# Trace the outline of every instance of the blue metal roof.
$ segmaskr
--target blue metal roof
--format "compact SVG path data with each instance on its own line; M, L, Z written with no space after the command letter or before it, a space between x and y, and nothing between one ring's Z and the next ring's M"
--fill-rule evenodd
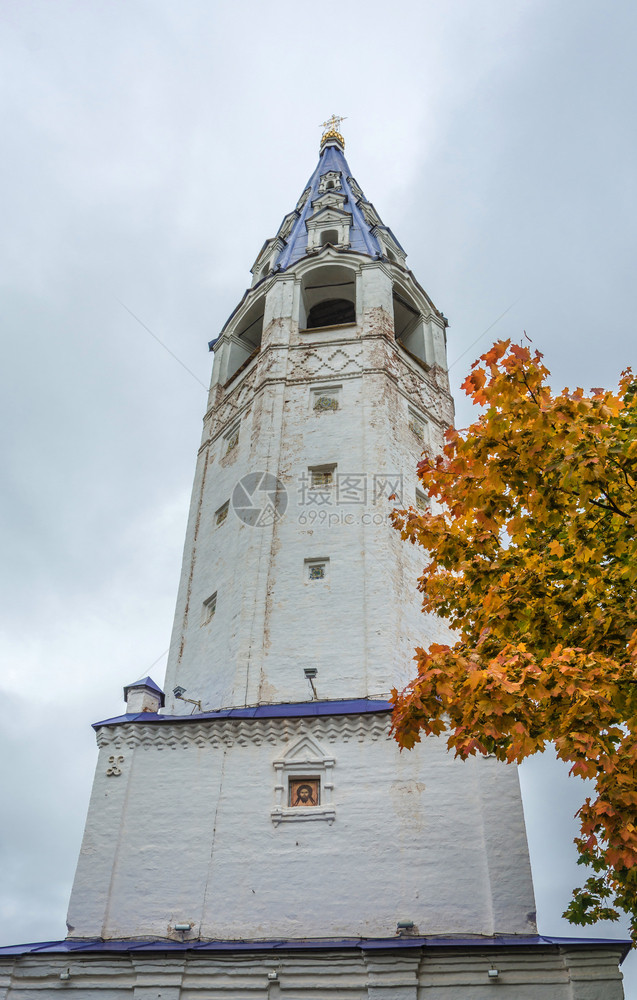
M356 715L371 713L390 713L393 709L392 703L378 699L348 699L350 700L317 701L298 703L265 704L242 708L232 708L189 715L161 715L157 713L148 713L126 714L94 723L93 728L128 722L140 721L146 723L185 723L227 718L234 719L249 719Z
M273 261L273 270L284 270L306 255L307 251L307 219L315 212L312 203L319 195L319 184L321 176L332 171L339 173L341 186L338 192L347 196L342 209L352 216L349 241L351 250L374 257L382 256L382 247L364 216L358 203L360 198L353 190L351 184L352 176L343 151L338 144L327 144L321 152L318 164L304 190L309 192L301 209L296 212L298 216L289 234L285 239L286 245L276 256Z
M360 187L352 175L341 145L334 139L327 142L321 150L317 166L310 178L294 210L284 217L276 237L265 241L257 261L266 248L276 244L279 248L269 261L270 269L267 276L262 277L247 290L224 324L221 334L207 344L211 352L233 317L253 290L273 272L281 272L292 266L307 255L308 234L307 223L317 210L314 201L328 193L319 191L321 176L335 171L339 176L340 186L331 192L345 197L337 199L342 206L341 210L351 217L349 229L349 251L364 254L376 259L384 257L384 251L380 241L374 230L383 230L404 254L403 248L390 228L384 225L374 207L365 197ZM285 236L290 221L291 227ZM370 220L364 216L366 211Z
M625 939L555 937L542 935L496 935L491 937L471 936L434 936L375 938L354 937L329 939L315 938L298 939L178 941L157 939L135 940L71 939L0 947L0 957L19 956L28 954L111 953L143 953L171 952L182 953L186 951L211 952L310 950L391 950L411 948L513 949L526 948L536 949L557 948L621 948L623 960L631 949L631 942Z

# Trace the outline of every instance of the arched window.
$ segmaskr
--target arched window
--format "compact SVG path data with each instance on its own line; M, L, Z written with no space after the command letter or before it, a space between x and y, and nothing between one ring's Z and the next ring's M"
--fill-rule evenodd
M225 379L226 383L260 350L263 325L265 297L261 295L232 330L227 331L224 338L226 342L224 348L226 372Z
M354 303L345 299L338 298L336 299L329 299L316 304L310 309L307 320L307 329L311 329L328 326L342 325L355 322L355 308Z
M299 322L300 328L313 329L356 323L356 293L355 272L350 267L333 264L314 267L304 275L302 283L301 304Z
M394 317L394 327L395 339L407 349L415 357L426 364L427 358L425 320L418 306L405 289L399 286L395 286L393 295Z
M321 246L324 246L329 243L334 246L338 245L339 239L339 235L337 229L329 229L321 233Z

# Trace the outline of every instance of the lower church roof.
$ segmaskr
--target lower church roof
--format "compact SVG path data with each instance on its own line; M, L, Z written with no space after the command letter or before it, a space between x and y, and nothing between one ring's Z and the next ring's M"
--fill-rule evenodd
M30 954L81 953L148 953L165 952L182 953L188 951L206 952L330 950L390 950L410 948L460 948L464 949L505 948L515 949L524 948L540 949L553 948L620 948L622 962L631 948L631 941L623 939L579 938L538 935L450 936L410 936L390 938L368 938L308 939L176 941L155 939L135 940L74 939L0 947L0 957L18 956Z
M189 722L223 718L246 719L331 716L342 715L357 715L369 713L387 713L393 710L393 704L385 700L375 699L346 699L348 700L318 701L295 703L263 704L251 707L223 709L189 715L161 715L157 713L145 712L134 714L123 715L94 723L93 728L128 722L142 721L146 723L162 723Z

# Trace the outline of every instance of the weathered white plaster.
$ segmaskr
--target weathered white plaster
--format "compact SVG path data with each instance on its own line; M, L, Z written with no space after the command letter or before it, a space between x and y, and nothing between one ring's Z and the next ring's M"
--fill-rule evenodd
M161 699L159 694L151 690L138 687L140 688L130 688L126 702L126 710L128 714L137 714L143 712L155 713L159 711Z
M196 478L166 684L168 695L179 684L205 708L306 699L308 692L303 666L316 666L319 698L379 696L409 679L414 646L445 638L443 623L422 617L416 583L422 564L422 553L401 543L387 516L396 503L372 495L384 477L393 477L397 491L402 476L404 504L415 502L415 468L423 446L409 428L409 401L416 403L427 422L427 438L436 449L453 415L446 384L404 355L392 339L392 280L388 265L357 259L357 325L299 333L294 278L288 273L272 280L267 293L261 353L251 368L231 383L207 416ZM270 472L286 486L289 504L282 520L261 529L245 525L231 512L220 530L213 516L243 476L258 469ZM364 475L368 495L363 503L345 502L336 489L321 508L302 486L309 467L336 464L338 475ZM315 412L309 405L313 390L337 379L342 389L337 412ZM302 573L306 559L330 558L330 577L326 588L308 587ZM215 590L218 595L216 616L208 625L201 625L201 603ZM240 420L240 439L232 454L225 454L224 434ZM305 261L294 270L302 278L313 266ZM338 254L321 254L321 268ZM169 711L189 711L188 706L172 703Z
M393 936L399 920L411 919L421 934L535 934L533 897L516 769L488 759L458 763L446 752L443 740L429 739L411 753L401 753L388 735L389 718L386 714L315 719L213 720L117 725L99 730L101 748L90 811L68 916L70 936L87 938L172 937L175 923L191 922L195 938ZM328 822L307 822L312 810L286 810L286 784L289 774L319 775L325 794L314 816ZM121 777L108 777L108 760L115 753L123 756Z

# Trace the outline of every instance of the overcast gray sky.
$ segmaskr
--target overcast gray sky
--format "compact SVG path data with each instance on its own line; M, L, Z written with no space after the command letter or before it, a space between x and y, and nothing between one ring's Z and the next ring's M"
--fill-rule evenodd
M211 364L207 346L243 293L257 252L295 203L316 164L321 122L333 112L345 115L346 152L353 173L406 250L413 273L449 318L449 358L460 426L473 416L458 390L472 360L497 337L530 335L554 375L554 385L614 385L622 368L634 361L636 5L629 0L603 4L578 0L412 0L349 2L334 5L178 0L2 0L0 7L1 118L5 152L1 170L2 396L0 404L2 552L0 744L3 766L0 943L61 938L96 756L90 722L120 713L122 685L148 673L163 681L196 450ZM559 919L575 880L572 815L582 795L545 758L522 769L541 932L579 934ZM133 311L197 376L187 373L124 309ZM611 925L591 932L620 936L624 928Z

